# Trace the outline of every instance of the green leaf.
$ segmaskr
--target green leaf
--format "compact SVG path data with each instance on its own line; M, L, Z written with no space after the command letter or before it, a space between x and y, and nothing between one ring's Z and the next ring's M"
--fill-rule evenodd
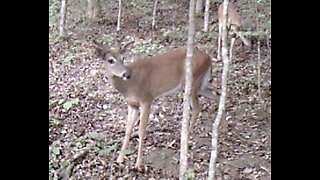
M124 155L129 155L135 152L133 150L125 149L124 151Z
M59 147L52 146L54 147L52 147L52 151L55 155L59 155L60 154L60 150Z
M73 98L63 104L63 108L67 110L68 110L73 106L71 105L75 105L79 103L79 98Z
M57 125L61 124L61 121L58 119L53 118L51 121L52 121L52 124Z
M195 172L194 174L193 170L189 169L185 172L185 176L184 174L185 178L183 179L189 180L190 179L194 179L195 177Z
M101 149L99 147L95 146L93 147L92 148L93 153L94 152L97 152Z
M52 146L56 146L60 144L60 140L57 140L53 142L52 145Z
M85 145L82 144L84 143L79 141L75 143L75 146L79 148L81 148Z
M101 155L105 155L109 154L109 153L117 148L117 143L116 143L112 145L99 151L100 156Z
M67 132L64 128L61 132L61 134L66 134Z
M67 167L68 163L66 160L63 160L59 162L60 166L63 167Z
M63 106L64 109L69 110L72 106L72 102L70 101L68 101L64 103Z
M79 102L79 98L75 98L71 100L72 104L78 104Z
M103 134L95 132L95 131L88 133L88 136L93 139L99 141L101 141L105 138Z
M58 162L53 162L52 165L54 169L60 168L59 167L59 166Z

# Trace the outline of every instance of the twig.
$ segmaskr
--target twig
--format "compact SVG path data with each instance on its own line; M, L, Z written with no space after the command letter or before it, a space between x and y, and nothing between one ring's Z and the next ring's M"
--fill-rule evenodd
M260 168L264 170L271 175L271 173L269 169L263 166L260 166Z
M68 162L70 162L68 166L63 169L61 169L59 173L58 173L60 177L62 177L63 180L68 180L72 172L72 170L76 163L81 159L83 159L92 147L93 146L88 146L90 147L87 147L82 150L73 156L71 160Z

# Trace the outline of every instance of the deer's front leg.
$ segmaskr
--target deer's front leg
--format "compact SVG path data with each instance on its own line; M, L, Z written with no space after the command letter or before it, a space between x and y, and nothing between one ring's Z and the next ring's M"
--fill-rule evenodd
M229 61L231 61L233 57L233 49L236 37L232 37L231 40L230 46L229 57Z
M139 142L138 155L136 163L136 166L135 166L138 171L142 171L141 167L142 163L142 153L143 143L145 135L146 127L149 116L150 111L150 107L151 103L145 103L141 104L141 112L140 116L139 131Z
M201 107L199 102L197 90L193 89L192 88L191 97L191 102L192 112L192 116L189 126L189 134L193 134L192 133L194 126L195 123L198 117L201 110Z
M137 119L138 109L129 105L128 106L128 114L126 128L125 136L121 150L117 159L118 164L119 163L123 162L123 161L125 150L126 149L129 142L130 137L131 135L135 120Z

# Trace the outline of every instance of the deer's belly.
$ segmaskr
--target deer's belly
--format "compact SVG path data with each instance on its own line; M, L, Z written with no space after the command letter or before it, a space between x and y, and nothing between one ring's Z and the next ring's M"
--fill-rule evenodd
M181 90L182 88L183 83L178 84L177 86L166 91L157 96L157 98L163 97L174 94L175 93Z

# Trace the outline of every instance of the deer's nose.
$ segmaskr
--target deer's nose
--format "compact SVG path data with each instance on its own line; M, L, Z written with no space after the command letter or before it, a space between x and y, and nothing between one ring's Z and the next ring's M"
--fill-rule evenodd
M126 80L130 78L131 77L129 72L124 72L122 75L123 80Z

